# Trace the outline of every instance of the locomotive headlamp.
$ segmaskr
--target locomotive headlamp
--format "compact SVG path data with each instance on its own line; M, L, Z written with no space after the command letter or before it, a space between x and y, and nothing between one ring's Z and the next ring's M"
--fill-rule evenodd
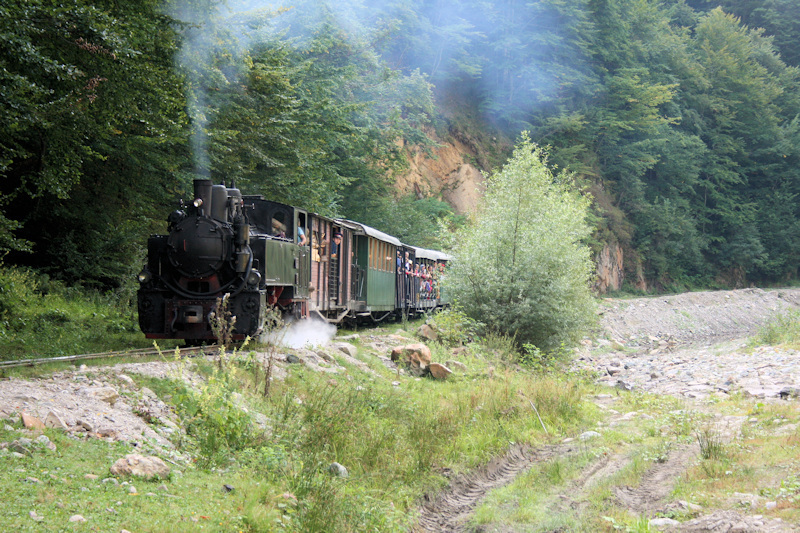
M252 269L248 275L247 280L248 285L253 286L257 286L259 283L261 279L261 275L260 274L257 270L253 269Z
M201 207L203 204L203 200L200 198L196 198L193 202L194 207L197 208Z
M146 270L142 270L138 275L137 277L138 281L142 284L144 284L148 282L152 279L152 276L150 272Z

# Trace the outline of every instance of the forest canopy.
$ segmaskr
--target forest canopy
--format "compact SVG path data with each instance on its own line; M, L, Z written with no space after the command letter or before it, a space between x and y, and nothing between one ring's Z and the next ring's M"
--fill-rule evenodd
M800 101L798 97L800 6L792 0L553 0L490 2L471 0L354 0L344 3L303 0L284 5L277 2L197 0L71 1L13 0L0 5L0 254L6 262L31 265L69 281L111 289L138 268L146 235L163 227L164 214L198 174L234 182L243 189L326 214L357 219L418 245L435 246L436 220L453 214L438 198L396 197L392 177L408 168L406 146L425 151L432 147L431 131L452 135L473 125L461 123L447 106L473 108L481 118L479 128L513 139L526 129L558 168L570 170L592 195L593 247L616 244L626 252L626 263L658 287L785 281L796 277L800 242L797 195L800 191Z

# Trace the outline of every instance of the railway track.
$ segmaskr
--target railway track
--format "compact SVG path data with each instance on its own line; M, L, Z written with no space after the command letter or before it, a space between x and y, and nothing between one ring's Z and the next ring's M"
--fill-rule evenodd
M48 363L61 362L68 362L98 359L110 359L122 357L143 357L167 353L175 353L176 349L165 350L159 350L152 348L141 349L82 354L49 358L42 358L6 361L0 361L0 369L28 366L33 367ZM199 355L214 352L219 349L219 345L209 345L200 347L187 347L177 349L180 355Z

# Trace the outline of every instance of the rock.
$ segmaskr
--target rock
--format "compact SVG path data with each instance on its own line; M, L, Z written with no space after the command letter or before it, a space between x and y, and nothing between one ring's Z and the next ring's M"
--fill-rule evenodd
M466 372L468 371L468 367L465 364L458 361L450 360L445 362L445 365L453 371Z
M677 502L679 503L678 504L682 509L697 512L702 510L703 508L701 505L695 504L687 501L681 500Z
M582 433L579 437L579 439L583 441L598 437L602 435L598 432L594 431L589 431Z
M101 387L90 389L89 394L111 405L113 405L119 397L118 391L112 387L107 386L105 387Z
M337 462L333 462L329 467L328 470L333 476L344 478L348 478L349 474L346 468L342 465Z
M453 372L445 366L438 363L430 363L428 367L431 374L435 379L444 380Z
M21 454L26 454L29 450L33 443L32 439L24 438L20 438L10 443L9 448L12 452L15 452Z
M56 451L57 449L56 445L45 435L40 435L36 440L37 443L46 448L52 451Z
M162 478L168 478L171 469L159 458L154 456L145 457L139 454L130 454L123 458L118 460L110 469L111 473L118 476L129 475L150 479L157 477Z
M137 492L136 486L130 485L127 490L128 490L128 493L132 494L136 494Z
M45 430L45 424L38 418L23 412L21 414L21 420L23 424L26 429L34 429Z
M150 389L146 387L142 387L140 393L144 396L154 400L158 400L158 396Z
M94 428L95 429L93 424L87 421L83 420L79 420L78 419L77 424L88 432L94 432Z
M336 342L331 345L334 349L342 352L351 357L356 357L357 353L357 348L353 345L349 343L345 342Z
M286 354L286 359L287 363L294 364L305 364L305 361L303 359L292 353L288 353L290 354Z
M406 366L412 375L417 376L421 376L425 374L431 361L431 353L429 348L425 344L417 343L394 348L391 353L391 361L398 362Z
M355 341L360 339L360 335L358 334L352 334L350 335L338 337L335 339L338 341Z
M50 411L47 415L44 422L46 427L64 430L66 431L68 428L66 424L56 411Z
M82 515L78 514L77 514L75 515L74 515L69 518L69 522L73 523L86 522L86 520Z
M427 324L423 324L417 331L417 335L422 338L432 341L438 341L438 334L431 326Z
M30 518L34 520L35 521L42 521L43 519L43 517L38 515L35 511L30 511L29 514Z
M654 518L649 521L649 526L653 528L657 528L672 527L680 526L680 522L672 519L666 518Z

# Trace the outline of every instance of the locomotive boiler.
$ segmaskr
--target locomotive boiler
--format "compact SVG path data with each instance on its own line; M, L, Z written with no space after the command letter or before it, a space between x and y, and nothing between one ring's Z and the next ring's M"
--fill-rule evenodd
M151 236L148 241L147 263L139 275L138 307L140 327L148 338L185 339L189 344L217 338L212 327L212 318L217 311L218 300L225 295L227 311L234 317L232 340L239 340L261 334L267 305L279 305L288 313L300 314L307 295L308 279L301 272L305 254L303 248L285 237L286 224L277 221L279 232L268 232L266 227L254 227L250 219L276 221L277 211L288 212L288 206L266 201L259 196L243 196L237 188L213 184L208 178L194 181L194 200L168 215L168 234Z

